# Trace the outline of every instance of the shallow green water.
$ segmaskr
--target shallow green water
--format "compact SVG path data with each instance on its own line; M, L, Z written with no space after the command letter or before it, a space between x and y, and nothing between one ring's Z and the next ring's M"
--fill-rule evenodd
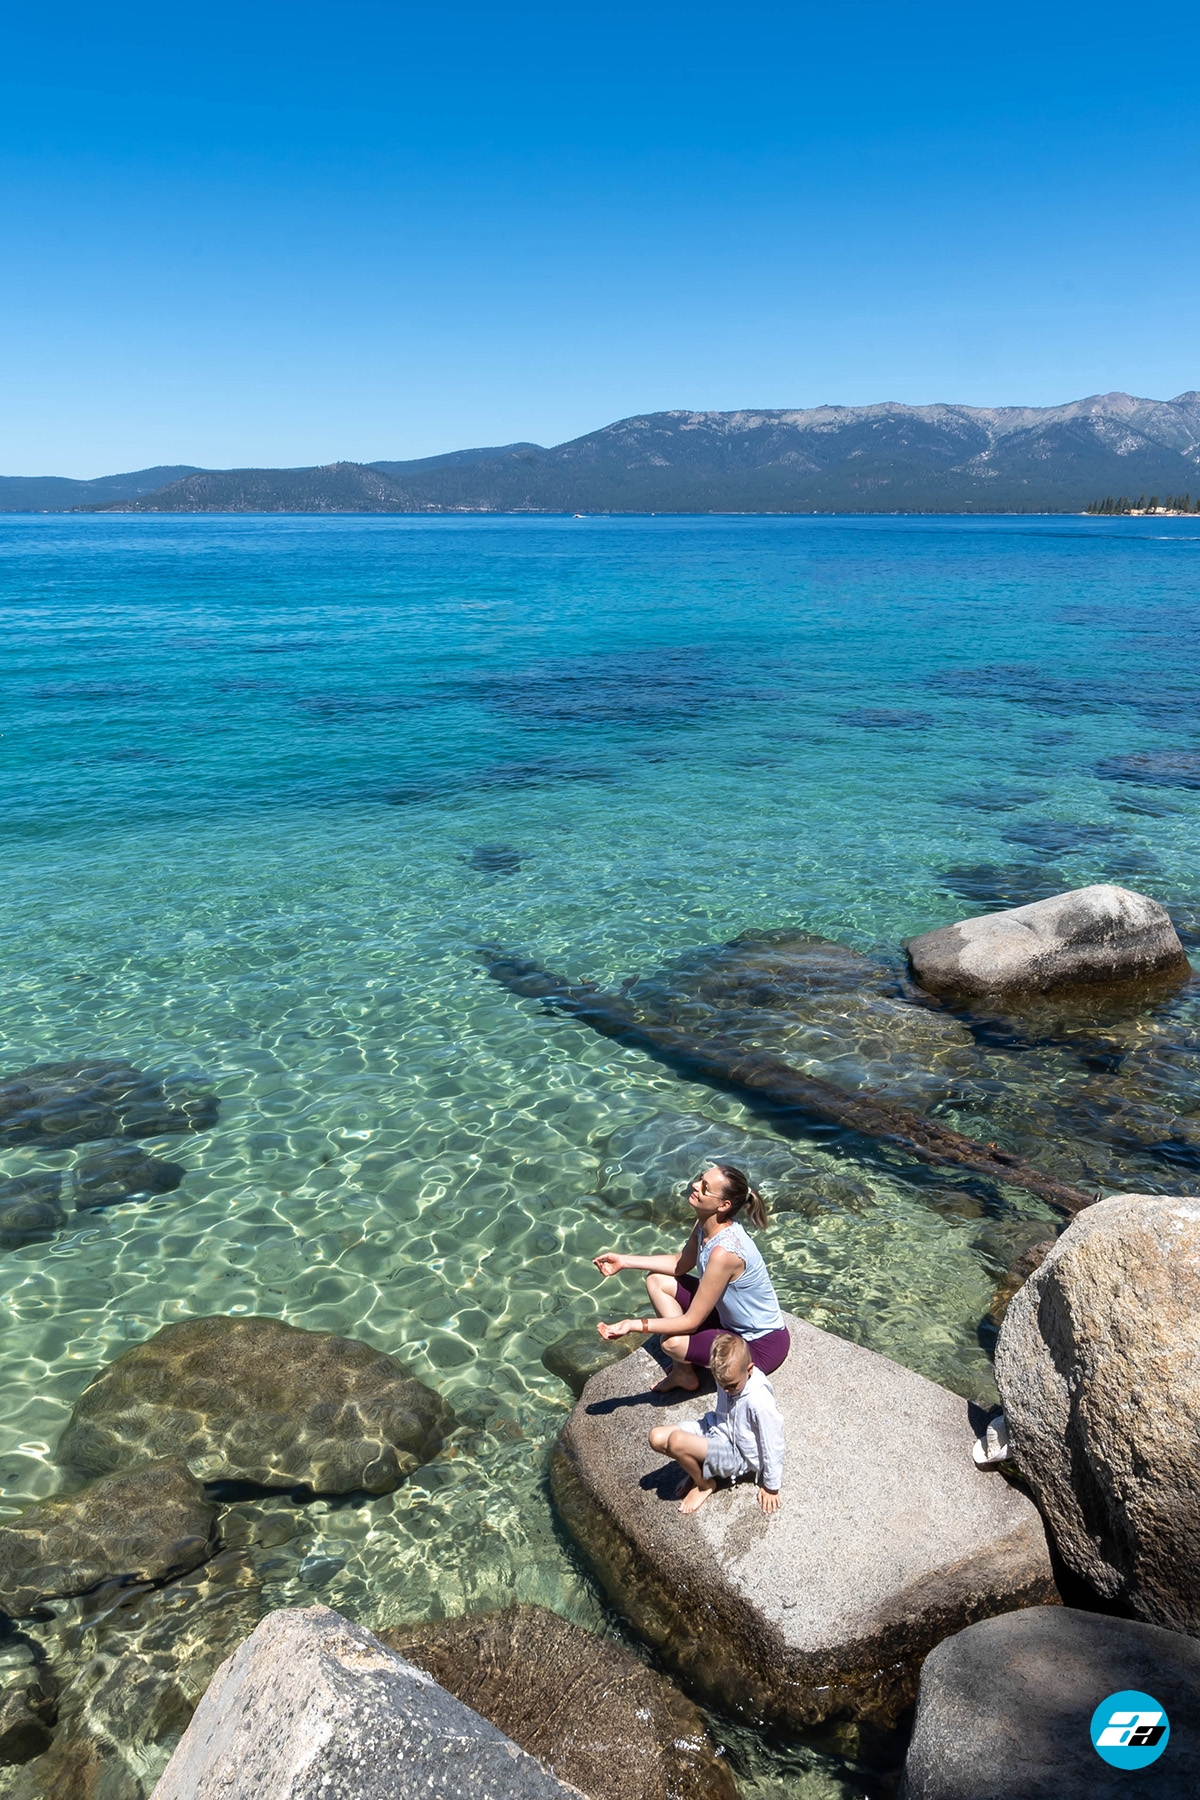
M146 1144L188 1166L179 1192L82 1216L51 1240L0 1252L0 1506L11 1512L58 1485L52 1451L75 1398L99 1366L167 1321L205 1312L259 1312L367 1339L440 1388L465 1422L451 1454L370 1507L315 1505L267 1573L264 1606L324 1600L371 1624L532 1598L606 1629L597 1594L557 1531L543 1488L543 1454L571 1403L541 1352L569 1330L637 1307L640 1288L600 1282L589 1261L602 1247L669 1248L671 1233L618 1213L601 1192L612 1134L676 1113L779 1137L780 1126L488 981L474 949L497 942L609 985L750 929L801 927L897 964L903 937L1014 897L1110 878L1160 896L1190 920L1199 780L1185 763L1112 769L1113 757L1198 749L1195 612L1200 540L1188 521L147 519L0 519L7 845L0 1009L0 1070L96 1054L213 1088L221 1102L214 1130ZM1028 1242L1050 1213L1010 1190L981 1198L822 1134L786 1140L815 1171L856 1185L848 1202L778 1215L766 1252L784 1305L975 1398L993 1396L979 1329L1005 1248ZM1200 1108L1188 993L1144 1018L1104 1027L1121 1042L1100 1072L1060 1037L980 1051L930 1099L961 1131L1020 1144L1031 1160L1117 1188L1197 1189L1193 1152L1154 1138L1086 1160L1087 1122L1055 1140L1055 1106L1109 1107L1115 1092L1178 1114ZM83 1152L0 1151L0 1179L72 1163ZM812 1792L856 1792L821 1763Z

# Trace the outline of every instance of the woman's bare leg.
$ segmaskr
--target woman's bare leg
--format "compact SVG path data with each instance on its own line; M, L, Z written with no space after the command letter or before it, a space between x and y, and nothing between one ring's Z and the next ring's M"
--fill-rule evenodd
M672 1358L672 1368L652 1391L663 1392L675 1389L694 1392L699 1386L699 1378L686 1359L687 1340L684 1336L659 1340L663 1348ZM665 1319L682 1317L685 1310L675 1296L675 1277L653 1272L646 1276L647 1293L658 1317Z

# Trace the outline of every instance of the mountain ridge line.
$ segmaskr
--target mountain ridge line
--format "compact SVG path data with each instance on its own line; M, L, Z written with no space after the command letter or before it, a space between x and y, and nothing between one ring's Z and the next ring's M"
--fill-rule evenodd
M1107 493L1200 493L1200 390L1189 390L1165 402L1113 391L1050 407L974 407L945 402L694 411L683 409L636 414L554 447L522 442L399 461L217 470L175 464L80 483L57 477L0 477L0 511L501 513L1080 512Z

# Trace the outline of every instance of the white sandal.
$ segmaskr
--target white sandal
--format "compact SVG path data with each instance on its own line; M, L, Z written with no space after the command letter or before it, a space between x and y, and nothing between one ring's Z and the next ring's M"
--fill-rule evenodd
M995 1467L1010 1458L1010 1448L1005 1417L1002 1413L989 1422L983 1436L975 1440L972 1452L974 1463L981 1468Z

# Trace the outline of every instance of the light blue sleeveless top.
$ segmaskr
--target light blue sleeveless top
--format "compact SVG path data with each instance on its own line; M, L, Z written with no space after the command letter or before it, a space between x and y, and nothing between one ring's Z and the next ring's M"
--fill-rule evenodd
M700 1238L697 1251L697 1274L702 1279L713 1248L724 1248L744 1260L744 1273L729 1284L716 1309L720 1322L750 1342L784 1326L785 1322L762 1256L743 1227L734 1220L707 1240Z

